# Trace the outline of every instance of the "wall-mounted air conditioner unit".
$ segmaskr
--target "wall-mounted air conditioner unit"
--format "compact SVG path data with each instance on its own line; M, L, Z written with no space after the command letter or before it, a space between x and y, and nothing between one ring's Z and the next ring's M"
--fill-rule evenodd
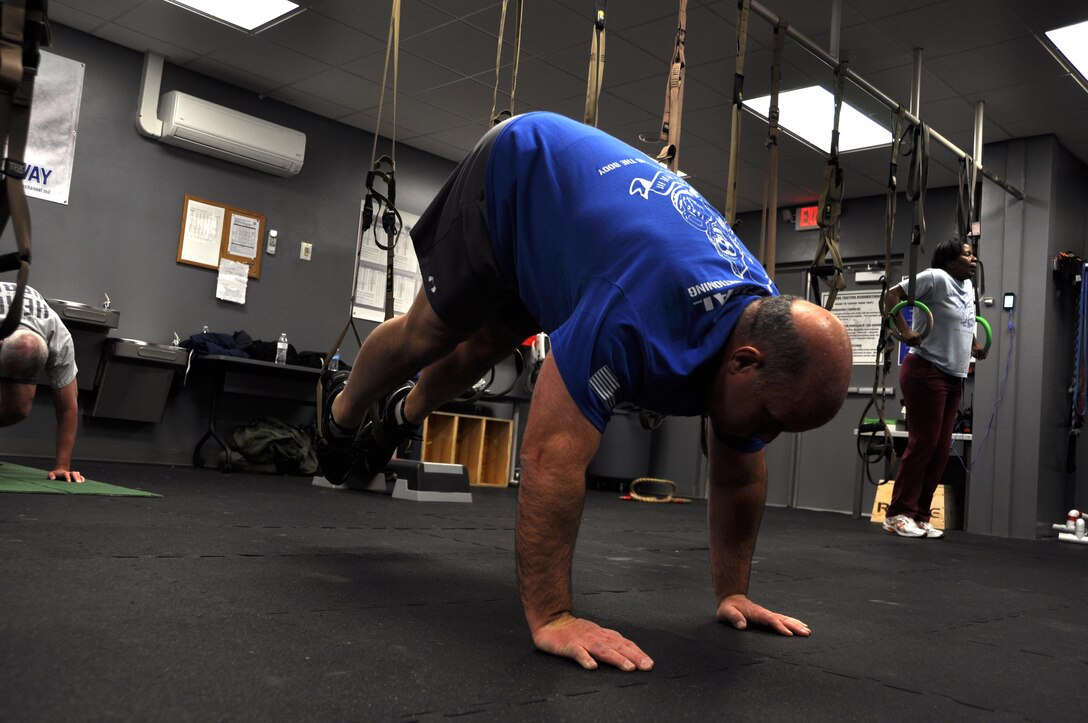
M306 137L303 133L176 91L165 93L156 107L161 80L163 57L148 53L146 57L138 107L137 128L143 134L157 139L164 143L187 149L280 176L296 175L301 169L304 161Z
M161 142L188 149L277 175L288 176L297 174L303 165L306 138L303 133L244 114L177 91L171 91L162 96L158 113L163 124Z

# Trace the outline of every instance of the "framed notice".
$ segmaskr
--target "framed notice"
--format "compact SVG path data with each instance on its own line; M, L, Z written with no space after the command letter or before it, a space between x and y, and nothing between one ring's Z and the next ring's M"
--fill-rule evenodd
M218 270L221 258L245 264L249 267L248 278L259 279L266 219L262 214L186 195L179 238L176 261L182 263Z

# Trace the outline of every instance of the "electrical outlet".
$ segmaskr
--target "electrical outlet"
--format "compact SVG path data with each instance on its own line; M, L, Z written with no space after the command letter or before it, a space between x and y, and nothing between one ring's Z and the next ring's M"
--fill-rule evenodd
M274 230L270 230L268 233L268 238L266 244L266 253L270 255L275 255L276 251L278 236L278 231Z
M301 260L310 261L312 256L312 243L306 242L302 242L300 246L300 253L299 257Z

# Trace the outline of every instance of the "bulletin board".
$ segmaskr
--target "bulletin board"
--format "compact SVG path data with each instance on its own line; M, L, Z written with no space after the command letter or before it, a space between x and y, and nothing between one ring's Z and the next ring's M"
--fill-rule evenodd
M224 204L185 195L176 262L218 270L221 258L247 264L249 268L248 278L256 279L260 278L261 260L266 222L265 215Z

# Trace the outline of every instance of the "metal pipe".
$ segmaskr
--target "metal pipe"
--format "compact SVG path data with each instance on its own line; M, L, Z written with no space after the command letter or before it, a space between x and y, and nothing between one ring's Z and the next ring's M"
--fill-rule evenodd
M916 125L921 122L917 115L908 111L899 103L857 74L851 67L843 74L846 79L894 112L902 111L907 121ZM838 67L838 60L790 25L787 32L790 37L808 52L831 68ZM980 165L979 170L983 175L1018 200L1024 200L1023 192L1010 184L988 168ZM780 18L756 0L751 0L750 10L773 25L777 25ZM931 139L944 146L962 160L968 155L931 127Z
M832 0L832 5L830 35L829 48L831 56L837 60L841 59L841 28L842 6L842 0Z
M983 139L983 126L985 101L977 101L975 105L974 138L973 157L976 168L981 169L982 165Z
M923 49L915 47L912 52L912 70L910 100L910 114L920 117L922 62L922 55Z

